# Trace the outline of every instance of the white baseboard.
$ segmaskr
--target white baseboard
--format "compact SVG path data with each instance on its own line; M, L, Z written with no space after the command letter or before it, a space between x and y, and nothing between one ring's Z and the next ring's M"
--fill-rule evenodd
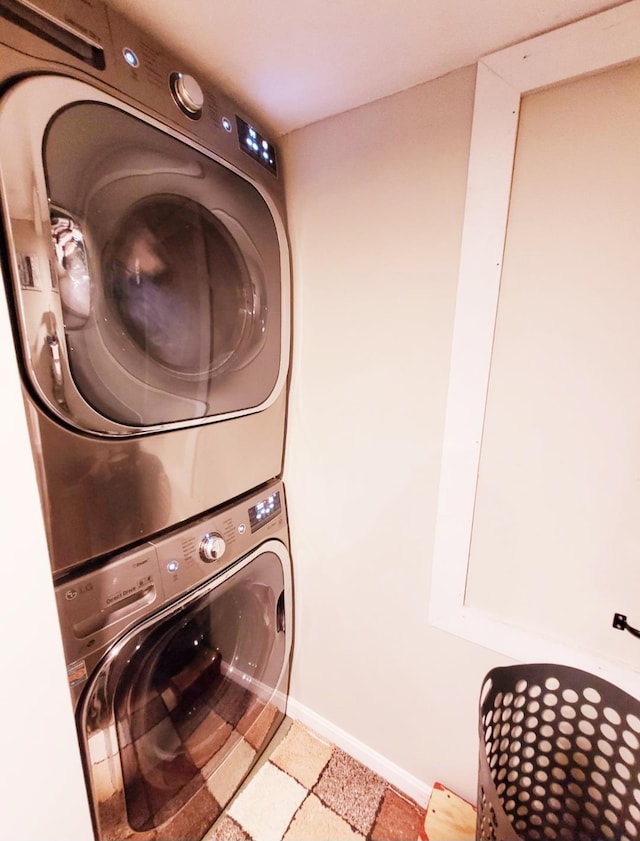
M427 805L432 789L430 785L420 780L372 749L368 746L290 696L287 702L287 713L291 718L299 721L320 736L325 738L371 769L414 800L423 807Z

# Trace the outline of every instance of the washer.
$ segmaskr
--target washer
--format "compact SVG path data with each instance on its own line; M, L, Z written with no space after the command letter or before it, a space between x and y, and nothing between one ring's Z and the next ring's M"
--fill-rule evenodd
M55 579L224 503L280 475L283 454L290 333L290 284L283 187L276 148L251 117L215 88L198 80L189 67L98 0L0 0L0 84L0 183L5 241L1 266L14 318L16 343Z
M96 838L143 839L200 839L238 788L284 717L288 686L292 620L291 573L284 489L279 480L256 493L117 557L102 569L77 576L55 589Z

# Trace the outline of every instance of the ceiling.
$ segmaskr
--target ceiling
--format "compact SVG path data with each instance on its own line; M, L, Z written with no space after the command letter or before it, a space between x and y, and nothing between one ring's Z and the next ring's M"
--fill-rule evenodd
M602 0L262 0L108 0L109 4L135 20L174 51L187 57L194 70L213 80L275 134L280 135L316 121L410 87L476 61L480 56L620 3Z

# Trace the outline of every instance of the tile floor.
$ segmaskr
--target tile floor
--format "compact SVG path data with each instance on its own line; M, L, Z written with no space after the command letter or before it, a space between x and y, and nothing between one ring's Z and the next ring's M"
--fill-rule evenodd
M204 841L416 841L424 824L425 810L378 775L335 746L327 742L297 722L292 722L287 732L206 835Z

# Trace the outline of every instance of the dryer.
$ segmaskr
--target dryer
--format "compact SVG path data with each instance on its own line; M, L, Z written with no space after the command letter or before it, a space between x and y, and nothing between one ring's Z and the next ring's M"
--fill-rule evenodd
M0 69L0 184L4 232L2 271L14 318L15 340L55 579L243 494L280 474L283 454L290 333L290 278L282 176L276 148L250 115L120 15L96 0L0 0Z

